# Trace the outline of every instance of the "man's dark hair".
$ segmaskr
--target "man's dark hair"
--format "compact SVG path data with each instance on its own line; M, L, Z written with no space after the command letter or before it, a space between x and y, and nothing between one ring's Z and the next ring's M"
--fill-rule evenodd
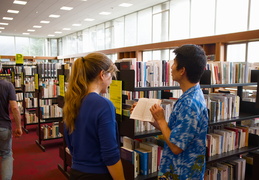
M175 60L177 61L178 67L177 65L177 70L181 69L181 68L185 67L187 75L188 80L192 83L196 83L199 82L202 75L205 69L206 65L207 62L205 53L203 49L200 46L191 44L187 44L175 49L173 52L176 54Z

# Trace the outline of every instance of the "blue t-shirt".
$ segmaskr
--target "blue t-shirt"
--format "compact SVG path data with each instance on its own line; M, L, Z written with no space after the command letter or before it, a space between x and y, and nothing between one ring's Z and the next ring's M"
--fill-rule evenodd
M109 172L106 166L114 165L118 162L120 158L119 143L119 137L118 130L115 113L115 108L111 101L103 97L96 93L90 93L83 99L75 124L75 129L72 134L69 135L67 130L65 128L65 136L67 145L71 153L72 157L72 168L79 171L87 173L109 173Z
M12 128L11 123L11 121L9 115L9 101L16 101L16 96L15 89L12 83L6 80L1 80L0 78L0 127L10 129Z
M172 152L166 143L164 148L162 157L158 176L162 179L184 180L188 179L193 180L203 180L204 176L205 169L206 137L208 125L208 113L205 102L204 97L199 84L189 89L179 98L175 104L169 120L168 125L171 131L170 138L170 142L176 145L183 150L180 154L176 155Z

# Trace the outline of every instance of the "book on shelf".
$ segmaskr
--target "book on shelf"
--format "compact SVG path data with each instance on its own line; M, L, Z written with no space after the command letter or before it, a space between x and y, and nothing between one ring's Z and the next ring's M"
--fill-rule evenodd
M129 149L125 147L121 147L120 154L121 152L121 158L128 161L132 163L134 167L134 177L136 178L138 175L140 170L139 169L139 154L135 151L131 149Z
M135 149L135 151L139 154L140 172L141 175L147 175L149 174L148 170L149 158L151 151L139 148Z
M156 99L140 98L137 103L137 104L133 110L131 114L130 119L133 119L143 121L154 122L154 119L150 111L151 106L153 106L155 104L161 104L161 100L160 99Z

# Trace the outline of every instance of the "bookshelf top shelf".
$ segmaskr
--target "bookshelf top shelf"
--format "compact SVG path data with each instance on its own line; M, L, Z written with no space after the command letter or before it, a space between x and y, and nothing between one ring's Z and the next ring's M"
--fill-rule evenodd
M235 83L233 84L218 84L204 85L200 84L201 88L209 88L226 87L231 87L248 86L257 85L257 83ZM135 87L134 91L150 91L167 90L171 90L180 89L180 86L165 86L161 87Z

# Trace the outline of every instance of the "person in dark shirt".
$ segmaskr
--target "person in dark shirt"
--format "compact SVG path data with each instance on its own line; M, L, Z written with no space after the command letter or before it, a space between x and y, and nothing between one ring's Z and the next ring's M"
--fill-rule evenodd
M77 179L98 180L108 180L112 179L119 180L125 180L120 155L120 143L118 129L116 119L115 108L111 101L99 94L106 93L108 87L112 81L112 77L116 74L117 68L107 56L101 53L91 53L86 56L77 59L72 66L72 71L69 78L69 82L67 91L65 95L64 114L65 131L64 133L67 145L72 156L72 165L70 173L70 179L73 180Z
M12 126L11 119L9 115L9 109L11 110L16 126L14 130L14 136L19 138L22 134L21 123L21 118L18 106L16 100L16 96L14 87L12 83L3 79L0 79L0 146L1 168L1 172L2 180L11 180L12 178L13 172L12 139ZM2 70L2 65L0 61L0 73Z

